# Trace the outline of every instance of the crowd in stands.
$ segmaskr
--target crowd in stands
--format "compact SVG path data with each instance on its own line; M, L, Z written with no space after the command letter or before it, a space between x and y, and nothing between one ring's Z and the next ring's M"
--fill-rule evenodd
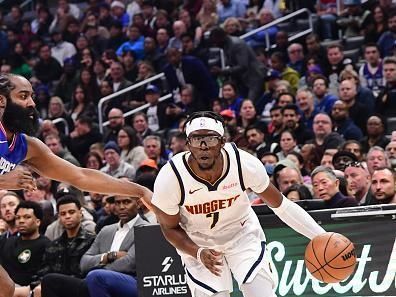
M260 159L275 186L290 200L321 200L323 209L380 204L396 204L396 133L393 129L396 122L396 10L391 0L340 0L340 10L336 0L177 0L171 1L139 0L33 1L34 11L24 11L17 1L4 0L0 9L0 72L19 74L29 79L34 88L36 106L41 116L38 137L58 156L75 165L101 171L114 177L128 179L152 189L159 170L173 156L186 150L186 137L182 129L187 116L196 111L212 110L222 115L225 121L227 139ZM2 191L0 203L0 262L17 284L15 297L112 296L137 296L133 227L156 223L155 215L130 197L110 197L95 193L86 193L35 174L37 191ZM315 15L313 32L289 43L288 37L305 21L300 17L288 21L290 31L280 24L273 25L246 38L241 36L299 8L308 8ZM108 101L98 110L99 99L161 74L162 78L145 83ZM102 133L98 122L99 114L108 122ZM129 117L123 114L146 104L144 108ZM248 191L253 206L262 201ZM169 93L170 99L160 99Z

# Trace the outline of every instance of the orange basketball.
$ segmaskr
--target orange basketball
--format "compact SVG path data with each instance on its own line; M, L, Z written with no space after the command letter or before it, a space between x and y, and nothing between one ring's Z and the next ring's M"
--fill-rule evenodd
M305 252L305 264L310 273L317 279L327 283L337 283L345 279L353 273L356 265L356 255L353 243L346 237L340 234L332 232L327 232L312 239L307 246Z

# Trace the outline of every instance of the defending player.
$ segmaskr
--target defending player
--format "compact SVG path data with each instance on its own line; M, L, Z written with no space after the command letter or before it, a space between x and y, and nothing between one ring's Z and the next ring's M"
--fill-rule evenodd
M287 224L300 233L311 239L315 236L325 232L302 208L285 198L270 182L264 167L258 159L247 153L238 149L234 144L225 142L224 131L224 121L220 116L212 112L199 112L193 114L187 119L185 129L187 135L189 152L178 154L162 168L156 180L151 208L155 210L165 237L178 251L185 266L188 284L194 297L208 296L225 297L232 291L232 272L245 297L274 296L273 290L274 284L269 266L265 235L245 193L245 189L250 188Z
M34 134L38 126L38 115L33 98L33 90L29 81L21 76L0 74L0 81L0 189L19 189L34 190L36 186L32 176L28 170L17 165L24 161L36 172L51 179L68 183L84 191L114 195L133 196L131 197L150 199L152 194L147 188L124 180L115 179L98 171L77 167L53 154L46 145L36 138L28 136ZM0 276L1 292L0 297L12 296L13 283L9 281L6 273L0 266Z

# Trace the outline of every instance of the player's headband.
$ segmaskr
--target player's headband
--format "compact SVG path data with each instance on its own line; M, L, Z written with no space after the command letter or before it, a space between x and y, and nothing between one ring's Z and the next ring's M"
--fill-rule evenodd
M187 137L193 132L199 130L209 130L217 132L220 136L224 136L224 128L221 122L211 118L207 117L200 117L194 119L186 124L186 133Z

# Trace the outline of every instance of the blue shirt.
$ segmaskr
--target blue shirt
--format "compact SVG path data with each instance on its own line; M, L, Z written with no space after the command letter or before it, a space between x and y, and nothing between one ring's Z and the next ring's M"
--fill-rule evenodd
M133 41L129 40L124 43L117 49L116 53L118 56L122 56L123 52L126 51L132 51L135 53L137 61L138 60L142 60L144 57L144 37L142 36L140 36L137 40Z
M219 17L219 21L220 23L224 22L227 18L232 17L240 18L244 17L246 11L246 7L243 3L238 0L237 1L233 0L231 0L229 4L225 6L221 4L218 4L217 8L217 12Z
M1 123L0 124L0 175L4 174L12 170L25 159L27 152L27 143L25 134L16 133L13 137L11 144L9 146L7 139L6 133Z

